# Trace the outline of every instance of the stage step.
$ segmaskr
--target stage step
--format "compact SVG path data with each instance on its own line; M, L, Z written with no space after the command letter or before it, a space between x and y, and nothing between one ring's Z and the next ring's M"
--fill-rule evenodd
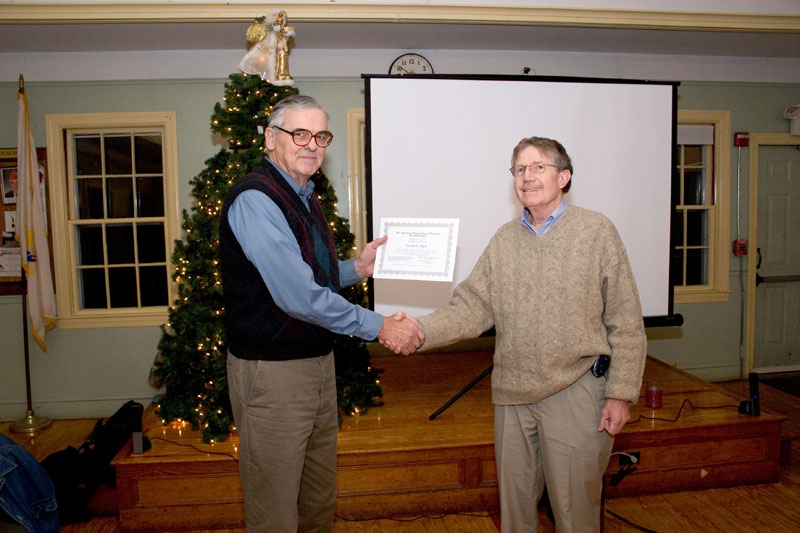
M493 453L493 416L489 378L482 380L432 422L428 416L491 365L491 352L373 358L373 365L384 370L381 380L386 404L358 417L346 418L339 435L337 516L351 520L472 511L498 511L496 474ZM635 404L631 418L639 421L626 427L615 441L615 451L639 454L640 463L614 487L608 483L620 471L619 454L612 457L606 476L608 497L774 482L778 480L783 417L763 412L760 417L741 416L734 407L737 402L712 385L657 361L648 358L644 381L658 381L664 388L663 407L655 412ZM243 508L237 470L237 437L212 445L201 444L199 433L177 423L162 426L151 405L146 412L144 428L153 446L147 453L132 457L129 445L115 459L121 525L127 531L187 530L243 527Z

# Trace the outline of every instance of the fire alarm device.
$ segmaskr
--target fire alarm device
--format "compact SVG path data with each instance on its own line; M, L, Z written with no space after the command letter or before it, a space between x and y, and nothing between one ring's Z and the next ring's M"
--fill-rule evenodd
M749 145L749 132L734 132L734 147L745 147Z
M737 239L733 241L733 254L736 256L742 256L747 255L747 239Z

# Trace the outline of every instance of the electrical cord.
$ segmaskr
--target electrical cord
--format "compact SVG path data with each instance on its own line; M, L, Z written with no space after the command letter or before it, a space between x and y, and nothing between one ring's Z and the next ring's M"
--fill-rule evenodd
M608 486L616 486L629 474L637 470L637 468L633 465L639 462L639 458L635 455L625 452L614 452L610 455L620 455L625 456L629 459L631 463L620 467L617 473L613 475L609 478ZM654 531L639 525L606 508L604 512L623 522L640 531L651 533L658 533ZM602 497L604 503L605 501L605 488Z
M640 414L635 420L626 422L626 425L632 425L644 420L657 420L667 422L675 422L679 419L684 408L688 404L693 409L697 410L706 409L711 409L734 408L738 410L739 405L734 405L728 404L716 406L695 406L689 399L685 399L682 403L675 418L671 419L656 417L648 417Z
M643 526L641 526L635 523L608 509L604 509L606 513L621 521L637 530L649 533L658 533L657 531L649 529Z
M627 422L627 425L632 425L644 420L658 420L673 423L680 419L684 407L688 404L691 408L696 410L705 409L711 409L734 408L738 410L738 405L733 405L727 404L715 406L695 406L689 399L685 399L682 403L675 417L671 419L656 417L650 417L639 415L635 420ZM631 464L621 466L618 472L609 478L609 486L616 486L629 474L636 470L635 464L639 463L639 458L632 454L625 452L615 452L610 455L624 455L630 460ZM657 532L637 524L606 508L604 512L640 531L651 533L657 533Z
M638 469L632 465L626 465L621 467L617 473L611 476L609 480L609 486L617 486L627 475L636 471Z
M184 443L179 442L165 438L156 436L149 436L148 438L152 440L157 440L171 444L188 448L190 448L196 451L209 454L226 456L231 458L238 463L239 461L238 457L233 454L227 452L206 450L192 444Z
M444 513L438 514L420 515L408 517L392 517L370 518L358 519L350 518L346 518L336 513L335 518L337 521L348 522L363 522L379 520L387 520L397 522L412 522L425 519L441 519L447 516L452 515L480 518L491 518L492 514L487 513L454 512L452 513Z
M611 456L616 455L622 455L627 457L631 462L632 463L638 463L639 459L637 456L630 453L618 451L619 452L614 452L610 454Z
M635 455L625 452L614 452L610 455L621 455L626 456L632 464L622 465L616 474L612 475L609 480L609 486L617 486L627 475L636 471L637 467L633 466L640 460Z

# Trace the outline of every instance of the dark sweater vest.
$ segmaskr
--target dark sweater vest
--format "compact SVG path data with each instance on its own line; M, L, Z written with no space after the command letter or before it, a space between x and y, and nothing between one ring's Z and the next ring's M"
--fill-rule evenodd
M246 256L228 223L228 212L232 203L241 192L254 189L263 192L282 210L300 246L302 258L312 269L316 283L337 292L339 288L338 260L331 231L316 196L310 198L310 212L299 196L273 166L266 161L232 186L223 205L220 223L220 245L221 271L228 350L237 357L254 360L288 360L319 356L332 352L333 333L326 329L291 317L277 306L257 269ZM275 257L273 261L280 261L281 257Z

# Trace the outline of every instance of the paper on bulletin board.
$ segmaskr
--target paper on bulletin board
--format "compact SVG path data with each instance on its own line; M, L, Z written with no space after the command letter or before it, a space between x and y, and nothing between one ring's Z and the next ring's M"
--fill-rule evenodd
M19 277L21 274L21 264L20 247L0 247L0 277Z

